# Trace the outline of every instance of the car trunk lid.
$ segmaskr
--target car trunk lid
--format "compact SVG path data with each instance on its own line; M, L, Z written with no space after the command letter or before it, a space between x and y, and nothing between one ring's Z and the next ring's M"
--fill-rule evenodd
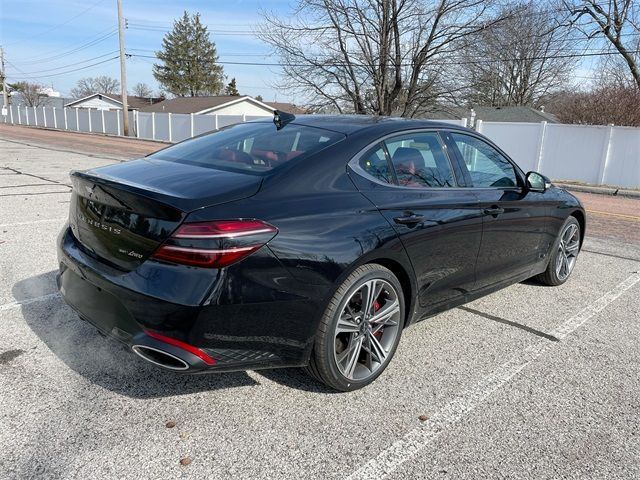
M158 247L182 222L187 213L196 209L246 198L255 194L260 189L261 177L165 161L143 159L99 168L86 172L72 172L71 177L73 184L73 192L70 209L70 224L73 234L80 244L89 254L125 271L134 269L148 258Z

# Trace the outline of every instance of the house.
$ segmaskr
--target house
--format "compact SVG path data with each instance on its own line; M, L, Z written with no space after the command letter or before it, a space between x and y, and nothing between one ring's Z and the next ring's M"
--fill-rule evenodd
M538 123L542 122L555 123L560 123L558 118L554 115L544 111L544 106L540 110L531 107L521 106L474 106L473 108L453 107L448 108L442 107L436 111L425 114L424 118L443 120L468 118L471 127L479 120L491 122L515 122Z
M62 108L74 100L72 99L59 96L50 96L44 95L40 100L40 107L44 106L47 107ZM25 99L22 93L17 91L9 92L9 103L16 107L24 107L28 105L28 103Z
M78 99L64 105L70 108L83 108L103 110L122 110L122 96L114 94L96 93L83 98ZM127 96L128 106L128 110L140 110L145 107L161 101L161 98L152 98L132 96Z
M225 115L268 116L272 115L274 110L280 110L292 113L305 113L303 110L290 103L269 103L257 100L249 96L199 96L195 97L178 97L164 100L158 103L146 107L140 110L146 112L186 114L211 115L217 114Z

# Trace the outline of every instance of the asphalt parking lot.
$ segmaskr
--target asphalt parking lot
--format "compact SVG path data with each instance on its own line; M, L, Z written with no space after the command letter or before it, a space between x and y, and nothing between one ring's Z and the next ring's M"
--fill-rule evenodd
M583 197L594 221L570 282L554 289L531 282L521 283L406 329L393 363L375 383L360 391L345 394L328 391L295 369L244 372L203 376L182 376L154 369L83 322L62 302L55 289L55 239L67 216L70 194L68 171L106 164L161 147L147 142L91 147L106 137L77 139L24 128L13 130L3 127L0 131L0 478L293 478L297 479L370 478L528 478L640 478L640 213L640 200Z

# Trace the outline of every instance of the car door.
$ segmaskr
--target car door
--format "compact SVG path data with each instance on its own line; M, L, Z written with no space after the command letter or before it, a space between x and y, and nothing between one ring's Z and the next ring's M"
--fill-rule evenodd
M523 174L508 157L482 138L471 133L451 131L445 137L449 146L455 153L471 190L478 196L483 216L483 233L481 245L476 265L477 289L499 283L515 277L526 275L539 260L546 254L547 250L544 246L547 216L547 208L542 193L533 192L525 188Z
M409 133L395 134L384 138L353 159L350 165L356 173L356 183L361 192L379 209L396 231L413 265L418 285L418 304L423 311L461 296L468 292L475 285L475 264L481 241L482 217L478 202L473 190L458 186L454 169L438 131L414 131Z

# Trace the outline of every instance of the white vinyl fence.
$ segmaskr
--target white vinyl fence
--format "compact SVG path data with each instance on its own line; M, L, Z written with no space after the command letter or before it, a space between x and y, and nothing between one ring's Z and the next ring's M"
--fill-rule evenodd
M117 135L122 135L123 130L122 123L122 112L116 111L65 108L45 107L11 106L7 109L7 116L0 116L0 122L19 125L36 126L91 133L97 133ZM134 112L129 112L129 121L131 126L132 134L135 135L135 117Z
M133 111L129 113L130 136L140 138L175 143L207 132L214 131L229 125L267 118L271 115L258 116L240 115L205 115L162 113L152 113ZM0 122L20 125L35 126L83 132L123 135L122 112L80 108L66 108L10 106L6 116L0 116ZM445 122L457 125L466 126L466 119L461 120L442 120Z
M608 185L631 188L640 188L640 128L605 126L592 126L540 123L477 122L476 130L485 135L507 152L525 171L533 170L538 171L555 180L575 181L598 185Z
M475 127L477 131L487 136L503 149L526 171L536 170L555 180L578 181L596 185L608 185L640 189L640 128L605 126L588 126L540 123L483 122L478 120ZM267 117L236 115L205 115L137 112L129 112L130 136L173 143L233 124ZM0 122L61 129L75 131L122 135L122 112L68 108L10 106L6 116L0 115ZM442 120L455 125L466 126L468 120Z

